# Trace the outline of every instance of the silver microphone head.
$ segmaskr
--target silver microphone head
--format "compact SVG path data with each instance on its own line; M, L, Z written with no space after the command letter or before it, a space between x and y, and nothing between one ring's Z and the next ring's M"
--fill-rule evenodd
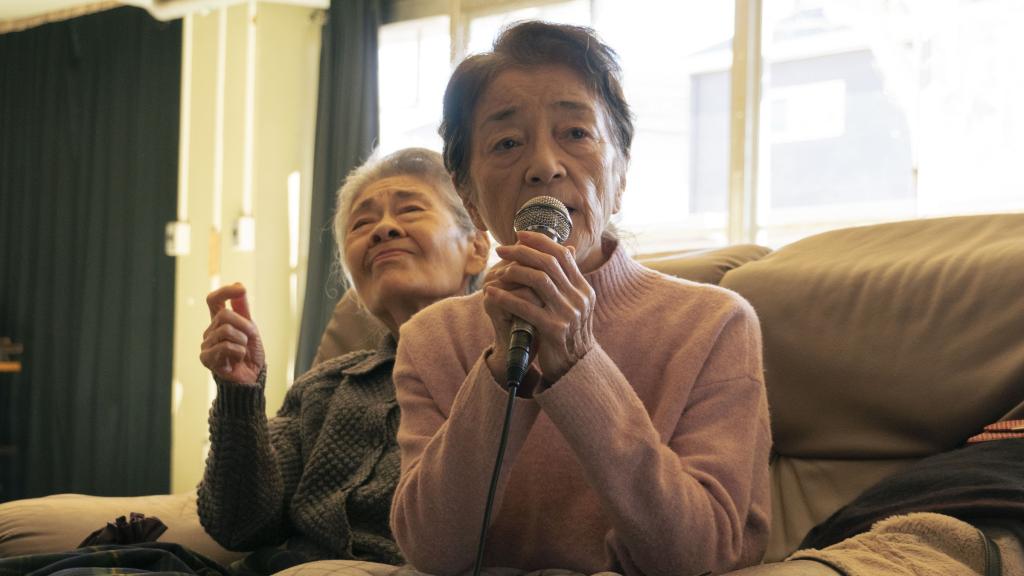
M514 218L513 226L516 231L529 231L543 233L560 244L564 243L569 237L572 227L572 222L567 209L563 203L557 199L549 196L538 196L527 201L517 212Z

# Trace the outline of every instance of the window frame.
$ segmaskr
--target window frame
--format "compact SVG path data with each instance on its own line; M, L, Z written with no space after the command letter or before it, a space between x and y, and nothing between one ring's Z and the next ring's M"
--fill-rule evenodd
M761 151L761 118L765 57L762 44L763 0L733 0L735 17L730 75L728 178L726 219L724 237L727 244L761 243L778 244L772 238L785 238L802 230L810 233L834 228L838 225L851 225L894 220L885 216L868 217L869 213L881 214L882 203L855 215L840 209L830 210L821 222L796 221L787 214L776 214L770 222L759 222L759 208L768 199L759 194L759 182L764 179L758 168ZM563 3L568 0L389 0L384 11L384 23L388 24L408 20L441 15L449 15L451 44L450 65L453 69L467 54L470 21L474 18L517 9ZM894 202L895 217L907 217L905 202ZM697 234L689 240L705 246L708 240L707 235ZM594 1L590 0L591 14L595 9Z

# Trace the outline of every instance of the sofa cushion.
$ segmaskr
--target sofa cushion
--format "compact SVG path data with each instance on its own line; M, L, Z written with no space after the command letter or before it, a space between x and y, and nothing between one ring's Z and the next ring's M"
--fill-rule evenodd
M160 519L168 528L158 540L181 544L223 565L227 565L244 555L226 550L214 541L203 529L197 515L196 492L133 497L102 497L77 494L61 494L44 497L12 501L0 504L0 557L59 552L74 549L90 534L120 516L128 516L132 511Z
M721 284L745 296L758 312L764 336L766 379L776 451L782 455L815 458L917 458L957 447L987 424L1024 410L1024 213L910 221L838 230L804 239L726 274Z
M322 560L297 565L288 569L275 573L273 576L396 576L402 572L414 573L414 571L393 566L361 560Z
M748 298L759 316L763 331L765 376L771 414L775 455L772 467L773 526L766 561L780 560L794 550L808 530L874 483L925 456L955 448L990 422L1013 417L1024 408L1024 214L1009 214L911 221L839 230L807 238L727 273L720 284Z
M742 244L713 249L681 252L669 252L638 256L637 260L648 267L673 276L701 283L718 284L726 273L745 264L759 259L770 253L772 249L752 244Z
M770 562L781 561L794 551L810 529L858 496L862 491L888 476L911 466L917 459L848 460L824 458L819 459L778 456L771 466L772 523L768 548L764 560Z

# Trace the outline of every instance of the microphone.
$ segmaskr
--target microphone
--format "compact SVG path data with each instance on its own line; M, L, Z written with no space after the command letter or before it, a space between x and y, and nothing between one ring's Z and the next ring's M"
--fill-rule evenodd
M514 218L513 225L516 231L528 231L541 233L563 245L571 233L572 223L567 209L561 201L549 196L538 196L527 201L517 212ZM509 385L519 385L527 370L534 333L534 327L520 318L514 318L510 334L506 379Z

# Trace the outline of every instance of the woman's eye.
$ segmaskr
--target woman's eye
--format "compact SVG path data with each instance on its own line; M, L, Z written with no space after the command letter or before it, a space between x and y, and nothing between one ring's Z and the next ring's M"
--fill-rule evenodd
M503 151L510 150L518 146L519 144L515 139L509 138L505 138L497 142L494 148L499 151Z
M359 219L352 223L350 230L356 230L365 226L369 224L371 220L363 219Z
M581 128L576 127L569 130L569 135L571 139L578 140L583 139L588 136L588 132Z
M424 208L420 206L416 205L409 205L403 207L399 209L399 213L403 213L420 212L424 210Z

